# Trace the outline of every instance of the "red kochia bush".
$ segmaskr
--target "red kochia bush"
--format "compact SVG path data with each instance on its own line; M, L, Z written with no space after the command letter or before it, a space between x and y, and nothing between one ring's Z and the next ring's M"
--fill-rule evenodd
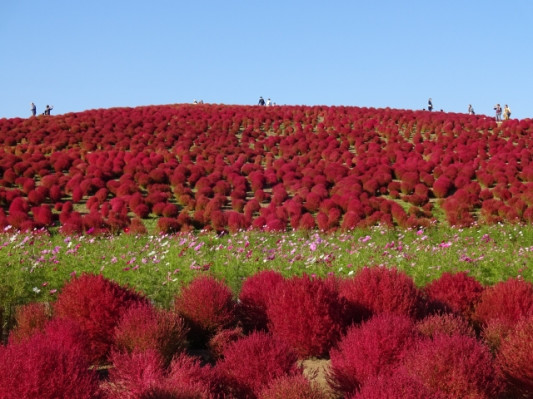
M122 351L126 351L130 353L136 350L141 351L151 349L158 351L165 363L169 364L172 357L186 348L186 336L188 331L185 326L184 320L177 314L173 312L158 309L147 303L140 303L128 308L122 316L115 329L115 344L118 350Z
M89 399L101 397L98 385L98 377L95 370L90 369L91 364L85 347L87 343L80 329L73 323L63 323L55 322L44 332L37 332L29 338L18 343L10 343L5 347L0 345L0 397L4 399L28 399L85 398Z
M533 317L528 317L521 320L516 327L502 343L497 358L497 362L507 381L513 388L516 392L516 397L533 397Z
M190 329L189 337L192 343L198 345L205 345L210 338L220 330L233 325L236 321L235 310L235 304L232 293L227 285L211 276L199 276L182 288L180 292L175 298L174 305L175 309L186 321Z
M361 387L361 390L349 398L352 399L440 399L450 399L445 394L437 392L432 392L426 387L414 376L409 376L402 366L391 375L380 375L376 377L369 378L367 382Z
M23 305L16 309L15 314L15 326L11 331L9 337L9 343L16 343L28 338L36 332L43 331L46 324L49 320L51 316L51 309L48 303L39 302L29 303L30 304Z
M109 372L109 382L103 384L103 390L108 398L127 399L139 398L206 399L210 398L209 393L209 368L204 369L194 360L186 355L181 355L173 361L167 374L162 361L157 352L152 350L147 350L142 352L124 353L114 352L111 358L113 365Z
M441 314L436 314L430 315L417 323L417 330L422 334L430 338L436 335L441 334L453 335L457 334L475 337L475 332L472 326L461 316L449 313L445 313Z
M409 349L415 345L418 336L412 320L404 315L382 314L376 316L359 326L351 327L335 349L330 350L331 366L327 377L329 385L336 391L345 394L353 393L370 378L383 374L389 375L400 363Z
M423 289L427 295L429 300L438 308L442 308L462 315L467 318L470 318L475 306L479 300L483 291L483 287L475 278L468 276L467 272L451 273L445 272L439 278L426 285Z
M449 193L453 186L453 182L446 176L442 175L434 182L433 187L433 192L436 198L442 198L446 197Z
M109 381L103 384L102 388L108 398L126 399L151 397L156 398L172 398L176 397L181 398L200 398L203 396L177 396L177 387L172 388L168 380L163 366L163 362L156 351L151 350L147 350L143 352L123 353L116 352L112 354L111 359L113 366L109 372Z
M500 282L492 286L485 289L475 310L474 317L475 321L485 325L492 321L498 321L512 327L523 317L527 317L533 315L533 284L519 279L510 279L504 282Z
M273 270L265 270L256 273L246 278L243 282L239 295L238 312L239 318L246 331L255 330L266 330L268 321L267 314L267 303L275 291L277 286L282 283L284 279L281 273Z
M271 382L275 379L284 376L301 374L302 370L297 366L298 355L284 342L265 332L252 332L251 334L230 344L223 352L223 357L215 367L224 384L233 391L239 392L238 398L254 398Z
M410 375L418 378L430 391L442 392L450 398L495 398L502 388L501 380L498 378L490 350L475 338L459 335L437 335L432 340L428 339L420 342L410 353L404 363Z
M299 277L293 277L279 284L267 304L267 313L270 331L276 336L288 343L298 354L302 358L313 356L321 356L327 353L339 338L343 327L343 302L339 299L335 279L314 279L306 275Z
M90 347L93 361L98 362L104 361L113 344L113 331L120 318L130 306L146 301L141 295L99 275L84 274L78 278L75 278L66 283L53 306L55 317L74 320L90 338Z
M349 310L354 320L360 320L368 317L373 314L386 313L391 313L407 315L411 317L423 315L424 303L422 295L418 288L414 284L412 278L405 273L394 268L390 269L382 267L364 267L357 272L353 278L342 280L339 289L340 297L347 299Z
M327 399L331 397L316 383L310 382L307 378L302 375L296 375L292 376L283 376L271 382L270 385L259 393L258 399Z

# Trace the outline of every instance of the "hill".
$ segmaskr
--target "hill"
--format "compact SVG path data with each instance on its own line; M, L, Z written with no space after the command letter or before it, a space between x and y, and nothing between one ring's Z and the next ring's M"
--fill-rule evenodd
M198 229L235 231L250 228L273 230L297 229L346 230L378 224L405 227L445 223L458 226L504 222L533 222L533 120L511 120L498 123L484 116L435 112L350 107L288 106L179 105L102 109L62 115L0 120L0 228L30 230L35 228L58 229L63 233L100 232L121 232L141 233L154 229L164 232Z

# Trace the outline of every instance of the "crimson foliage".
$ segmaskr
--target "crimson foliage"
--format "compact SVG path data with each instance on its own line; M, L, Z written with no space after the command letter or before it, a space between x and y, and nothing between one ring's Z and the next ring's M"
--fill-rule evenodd
M276 336L288 343L298 354L302 358L313 356L320 356L326 354L339 338L343 329L343 302L338 295L335 279L317 279L304 275L300 277L293 277L278 284L274 294L267 303L267 314L269 322L269 329Z
M210 338L214 336L219 330L232 326L236 321L235 303L232 292L227 285L211 276L199 276L182 288L180 292L175 298L174 305L177 312L185 319L190 330L189 337L190 341L195 345L205 346Z
M101 275L84 274L77 278L74 278L64 285L53 306L55 317L74 320L89 337L93 362L104 362L114 343L113 332L115 327L126 310L131 306L135 304L146 302L146 299L139 294L127 288L121 286L115 282L105 278Z
M368 380L381 374L390 375L404 358L409 349L414 346L418 338L412 319L404 315L382 314L376 316L359 326L352 326L336 347L330 351L331 365L328 377L328 382L333 389L341 394L353 394Z

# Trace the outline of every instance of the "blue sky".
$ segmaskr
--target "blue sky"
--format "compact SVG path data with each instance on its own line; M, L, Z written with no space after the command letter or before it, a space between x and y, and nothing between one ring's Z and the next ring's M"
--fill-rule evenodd
M98 108L191 102L196 99L211 103L256 104L259 97L270 98L278 104L337 105L423 109L431 96L435 110L466 112L469 103L479 113L492 115L494 103L509 104L516 118L533 117L533 1L514 1L354 1L227 0L223 1L51 0L3 0L0 5L0 117L27 117L30 113L30 102L35 102L41 114L46 104L54 105L54 114Z

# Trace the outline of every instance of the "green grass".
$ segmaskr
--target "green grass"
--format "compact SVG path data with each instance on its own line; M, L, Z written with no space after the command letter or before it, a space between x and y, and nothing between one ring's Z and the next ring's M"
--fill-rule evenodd
M517 276L533 282L533 226L497 225L463 229L453 229L440 226L423 230L402 230L377 227L370 229L330 235L308 232L267 233L252 231L232 235L200 234L134 236L125 234L106 237L78 236L69 237L45 234L13 234L0 236L0 300L3 311L4 328L15 306L35 301L53 301L67 280L83 273L101 273L106 277L142 292L160 306L168 306L183 284L200 274L211 273L226 282L237 295L244 278L261 270L270 269L278 270L286 276L306 274L321 276L331 274L342 277L350 277L361 267L377 265L399 268L411 276L417 285L422 286L446 272L467 271L485 286Z

